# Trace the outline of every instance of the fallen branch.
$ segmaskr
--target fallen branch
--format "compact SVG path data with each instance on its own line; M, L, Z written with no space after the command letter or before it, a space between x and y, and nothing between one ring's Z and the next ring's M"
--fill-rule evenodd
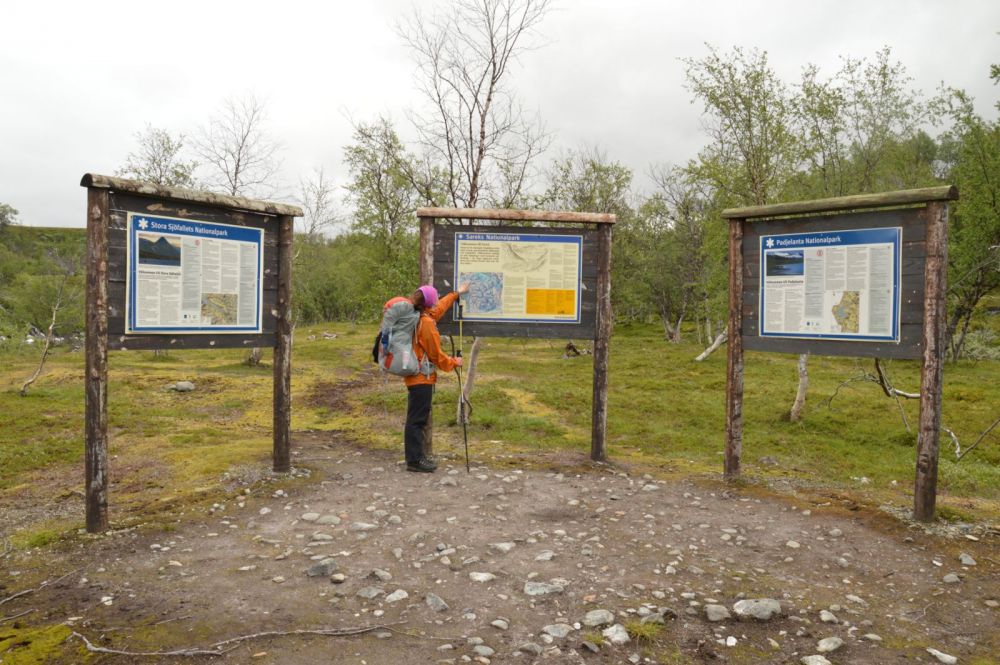
M966 455L978 446L993 429L1000 425L1000 418L997 418L987 429L983 431L974 443L968 448L959 454L959 446L957 438L952 434L954 441L955 439L956 447L957 461L961 461ZM948 430L950 435L952 433Z
M2 618L0 618L0 623L4 623L18 618L37 611L37 609L29 609L17 614Z
M87 650L93 653L98 653L139 657L191 656L197 656L201 655L212 656L219 656L228 652L226 651L217 651L198 649L183 649L170 651L137 652L113 649L102 647L95 645L85 636L73 630L71 636L77 637L83 641Z
M711 345L695 358L695 361L700 362L704 360L716 350L724 343L726 342L728 333L724 330L723 332L720 332Z
M114 649L94 645L87 637L75 631L71 635L81 639L89 652L137 657L194 656L221 656L235 649L240 643L251 640L272 637L277 637L299 635L313 635L333 637L343 637L359 635L381 629L392 630L391 626L396 624L382 624L377 625L337 629L299 629L288 631L267 631L239 636L214 643L205 648L186 648L167 651L149 651L145 652Z
M876 371L878 376L878 382L886 395L892 397L902 397L908 399L919 399L921 394L901 391L892 386L887 374L882 367L880 359L876 357L875 362Z
M0 599L0 606L15 599L21 597L26 596L55 584L61 581L67 577L78 571L74 570L54 580L46 581L39 585L38 587L25 590L3 599Z

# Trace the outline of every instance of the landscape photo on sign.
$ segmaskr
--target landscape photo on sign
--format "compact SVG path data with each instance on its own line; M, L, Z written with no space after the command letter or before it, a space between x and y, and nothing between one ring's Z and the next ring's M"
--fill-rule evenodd
M791 250L789 251L779 251L767 252L766 257L766 276L791 275L804 275L804 255L802 250Z
M139 262L144 264L176 267L180 267L181 261L181 242L179 237L145 233L138 233L139 255Z

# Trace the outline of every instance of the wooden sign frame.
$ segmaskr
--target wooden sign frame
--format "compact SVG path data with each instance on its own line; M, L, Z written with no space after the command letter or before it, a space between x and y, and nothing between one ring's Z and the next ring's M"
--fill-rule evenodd
M591 460L606 461L607 399L609 344L612 328L610 293L610 278L612 231L616 218L614 214L494 209L418 208L417 215L420 225L420 283L433 283L442 293L455 290L453 270L454 262L454 234L459 231L475 231L551 235L582 235L580 323L495 323L482 321L463 323L464 331L471 335L516 337L592 339L594 343ZM439 324L443 332L457 332L457 326L449 313ZM432 425L429 421L425 434L425 454L432 450ZM494 222L494 226L468 226L475 222ZM543 222L545 226L528 226L524 222Z
M946 303L947 239L948 202L959 198L955 186L948 186L724 210L721 216L729 222L729 316L727 360L725 478L738 479L741 469L743 429L743 390L744 348L776 352L922 359L919 426L914 497L914 517L925 522L934 519L939 448ZM757 296L760 287L759 238L778 228L783 233L869 229L895 227L902 229L899 338L897 342L837 341L818 339L770 339L760 336L760 314Z
M303 216L300 208L289 205L183 189L88 173L83 176L80 185L87 188L87 252L85 373L85 482L86 524L88 532L100 532L108 529L107 351L112 350L274 347L273 469L277 472L290 471L291 282L293 218ZM129 213L158 217L262 229L263 245L259 311L261 332L131 334L126 332L127 225Z

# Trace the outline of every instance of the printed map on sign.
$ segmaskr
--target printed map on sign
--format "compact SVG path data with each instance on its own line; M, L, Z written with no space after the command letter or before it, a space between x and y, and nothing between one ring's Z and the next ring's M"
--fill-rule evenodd
M901 228L896 227L848 230L760 236L760 336L767 336L853 340L899 340Z
M463 315L466 320L495 321L579 323L580 317L580 291L582 256L582 236L497 233L461 233L455 235L455 284L470 283L470 290L465 302Z
M458 284L469 283L470 291L466 297L465 312L472 315L494 314L502 311L503 274L492 272L477 272L473 273L460 273Z

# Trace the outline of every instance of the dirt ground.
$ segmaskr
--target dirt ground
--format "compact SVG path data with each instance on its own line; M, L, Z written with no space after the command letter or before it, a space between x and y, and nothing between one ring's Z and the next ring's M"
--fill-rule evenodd
M331 434L301 433L295 438L296 466L310 475L290 480L231 479L226 503L182 517L170 530L139 528L77 541L37 553L17 553L0 562L0 618L35 610L0 625L0 644L18 626L68 624L98 647L132 652L203 648L221 640L264 631L359 630L356 636L278 635L229 644L224 655L196 659L238 663L641 663L796 663L816 653L821 639L838 636L844 644L824 656L834 663L939 662L926 650L933 647L966 663L1000 663L1000 569L996 534L980 531L944 539L871 512L850 510L835 500L795 500L706 481L664 481L609 465L590 465L576 457L533 458L531 471L516 457L474 461L470 474L459 459L445 459L436 474L407 473L395 453L357 447ZM738 621L732 605L743 598L771 598L780 602L781 615L766 621ZM72 635L48 662L79 662L83 641ZM91 655L91 662L140 663L174 657ZM30 644L15 644L0 652L1 663L25 662ZM9 599L35 580L52 580L69 575L28 595ZM612 644L608 620L632 634L624 644ZM732 616L713 623L706 618L707 605L721 605ZM609 611L594 625L582 625L591 610ZM428 593L444 602L432 608Z

